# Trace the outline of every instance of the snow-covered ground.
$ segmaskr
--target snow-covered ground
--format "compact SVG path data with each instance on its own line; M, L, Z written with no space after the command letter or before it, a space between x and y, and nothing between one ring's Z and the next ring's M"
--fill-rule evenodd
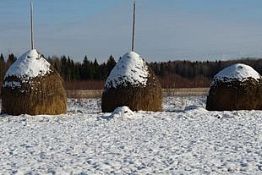
M133 112L125 108L120 108L112 114L102 114L100 108L100 99L69 100L68 114L59 116L38 116L34 117L26 115L16 116L1 115L0 120L0 174L119 174L231 174L262 174L262 111L207 112L204 107L205 97L169 97L164 99L164 112L153 113L149 112Z

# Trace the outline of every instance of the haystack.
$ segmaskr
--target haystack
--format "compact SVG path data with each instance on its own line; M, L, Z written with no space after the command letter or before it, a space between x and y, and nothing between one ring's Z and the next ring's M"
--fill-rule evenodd
M111 72L109 76L106 81L102 98L102 112L112 112L116 108L122 106L128 106L131 110L136 111L140 110L147 111L162 111L162 95L161 86L158 79L151 70L146 63L137 53L133 52L129 52L124 55L118 62Z
M226 68L220 72L215 76L210 88L209 94L207 98L207 102L206 106L207 110L214 111L220 111L243 110L262 110L262 83L260 74L251 67L243 64L236 64Z
M2 113L6 113L10 115L18 115L22 114L39 115L43 114L54 115L64 113L66 112L66 101L67 103L66 94L63 85L63 81L59 75L55 70L45 59L45 58L34 49L30 50L24 54L13 63L8 70L5 76L2 88Z

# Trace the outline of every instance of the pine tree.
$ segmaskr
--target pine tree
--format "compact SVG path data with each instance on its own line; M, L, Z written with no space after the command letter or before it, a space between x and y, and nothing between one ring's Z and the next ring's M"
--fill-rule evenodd
M83 62L81 70L81 77L83 80L87 80L91 78L91 74L90 76L91 73L90 68L91 68L90 64L91 66L91 62L88 60L87 56L85 56Z
M111 71L114 67L116 64L116 62L113 56L111 55L108 60L106 64L107 72L106 76L110 76L109 75Z
M97 61L97 60L96 58L93 64L94 74L94 75L93 79L98 80L99 80L99 76L100 78L99 73L99 65Z
M10 66L10 65L14 63L17 59L13 53L9 54L8 57L6 67L6 71Z
M1 54L0 57L0 82L3 82L4 77L5 73L6 69L5 71L5 62L3 54Z

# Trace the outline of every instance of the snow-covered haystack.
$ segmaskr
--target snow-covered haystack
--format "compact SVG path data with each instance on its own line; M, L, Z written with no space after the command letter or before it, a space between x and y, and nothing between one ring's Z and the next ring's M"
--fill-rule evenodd
M116 108L120 106L128 106L131 110L136 111L140 110L149 111L162 111L162 95L161 86L157 78L152 71L145 62L137 53L133 52L129 52L124 55L118 62L111 72L105 84L104 91L102 97L102 112L112 112Z
M63 81L59 75L55 70L45 59L45 58L34 49L30 50L17 59L17 61L12 64L8 70L5 76L2 88L2 112L12 115L28 114L33 115L38 115L45 114L54 115L64 113L66 112L66 94L63 85Z
M207 98L207 102L206 106L207 110L213 111L215 110L219 111L230 110L262 110L262 83L260 74L251 67L247 65L241 64L236 64L226 68L220 72L215 76L210 88L209 94Z

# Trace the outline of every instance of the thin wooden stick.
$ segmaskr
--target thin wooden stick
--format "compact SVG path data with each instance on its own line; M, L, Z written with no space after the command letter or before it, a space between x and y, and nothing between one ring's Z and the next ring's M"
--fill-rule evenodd
M135 25L136 13L135 15L136 11L136 4L135 0L133 2L133 19L132 34L132 51L134 51L135 43Z
M34 37L33 22L33 3L31 0L30 5L30 20L31 34L31 49L34 49Z

